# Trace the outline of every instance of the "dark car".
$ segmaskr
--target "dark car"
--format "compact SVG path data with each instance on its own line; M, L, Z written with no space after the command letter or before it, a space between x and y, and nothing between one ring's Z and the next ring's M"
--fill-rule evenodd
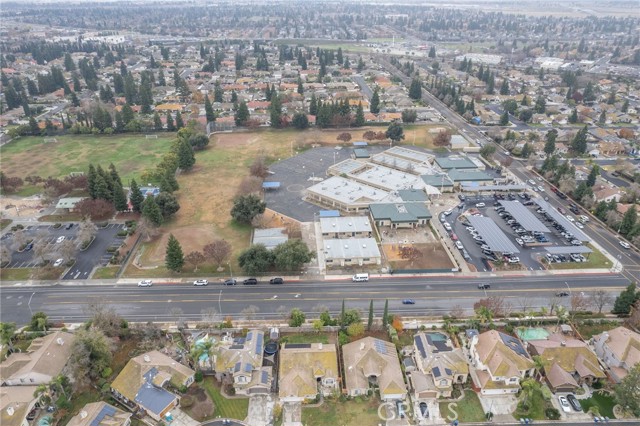
M420 402L419 407L421 416L425 419L429 417L429 413L427 403L423 402Z
M580 403L577 399L573 394L570 394L566 396L568 401L575 411L582 411L582 408Z
M402 304L408 305L412 305L415 304L415 300L411 299L404 299L403 301L402 299Z
M27 244L24 250L25 251L30 251L33 247L33 242L31 242Z
M556 297L565 297L569 296L569 292L565 291L561 291L556 293Z
M275 278L270 279L270 284L283 284L284 282L283 278L279 277L275 277Z
M243 281L244 286L245 285L256 285L258 284L258 280L255 278L248 278Z
M477 287L482 290L489 289L490 289L490 284L486 283L479 283Z
M224 281L223 285L236 285L237 283L238 282L234 279L228 279Z
M65 227L65 229L69 230L70 229L72 228L74 224L72 223L68 223Z

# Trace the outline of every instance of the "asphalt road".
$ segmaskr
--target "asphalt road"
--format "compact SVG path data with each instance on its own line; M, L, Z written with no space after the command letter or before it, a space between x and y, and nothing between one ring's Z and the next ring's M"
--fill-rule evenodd
M366 81L363 76L359 75L354 75L353 77L352 75L352 80L357 84L358 84L362 92L364 93L368 100L372 100L371 99L373 92L366 82Z
M374 300L374 307L377 317L382 314L385 299L389 299L389 311L406 317L431 315L442 316L458 305L469 312L478 299L491 295L504 296L516 312L547 306L559 289L585 293L587 297L593 291L604 287L615 296L628 284L628 279L619 275L579 275L530 277L517 275L512 277L465 278L460 276L455 278L406 278L394 277L371 280L367 283L353 283L349 281L291 282L280 285L261 283L256 286L224 286L212 283L205 287L198 287L188 284L155 283L152 287L140 288L135 284L117 285L85 285L63 286L58 285L34 287L16 286L2 288L0 304L0 320L23 324L28 322L32 312L43 311L52 319L73 322L87 319L86 308L89 302L95 301L112 306L129 321L165 321L175 319L174 308L182 310L181 317L190 320L200 320L204 309L213 308L222 317L229 315L237 319L243 317L242 311L251 304L259 308L255 319L282 318L282 311L287 313L293 308L298 308L311 316L318 316L319 306L325 307L334 315L339 313L344 299L347 308L358 308L366 315L370 300ZM477 288L477 283L491 283L491 290L484 291ZM402 299L414 299L415 305L403 305ZM568 307L570 297L566 297L560 300Z

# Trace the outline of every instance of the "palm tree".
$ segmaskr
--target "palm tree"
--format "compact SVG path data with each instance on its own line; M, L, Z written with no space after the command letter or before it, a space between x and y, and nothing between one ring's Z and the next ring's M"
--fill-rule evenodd
M52 402L50 394L49 387L46 385L42 384L38 386L34 392L34 398L39 398L41 403L45 406L49 406Z
M65 398L67 397L65 389L65 386L68 380L69 379L65 376L61 374L58 375L54 377L49 385L50 389L54 391L54 392L61 391Z
M535 365L535 369L537 374L538 379L544 376L544 369L546 365L545 361L541 356L537 355L532 357Z
M493 313L492 313L490 309L485 306L481 306L476 312L476 318L479 320L480 324L486 324L484 323L492 324Z
M8 345L9 349L13 354L14 348L12 341L14 335L16 330L16 323L0 323L0 342L4 345Z
M198 370L201 370L200 365L200 359L205 353L208 357L209 370L213 370L213 365L212 358L214 346L212 339L207 338L193 347L191 351L191 355L195 363Z

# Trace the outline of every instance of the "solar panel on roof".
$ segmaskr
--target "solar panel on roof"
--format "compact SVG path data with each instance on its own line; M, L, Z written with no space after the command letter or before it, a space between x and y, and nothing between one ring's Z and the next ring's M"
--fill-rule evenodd
M383 341L379 340L375 340L374 343L374 347L377 352L381 354L387 354L387 348Z
M103 420L106 416L112 417L115 415L116 411L115 407L113 407L109 405L105 405L93 420L91 421L90 426L98 426Z
M441 373L439 367L434 367L432 370L434 377L436 377L436 378L441 376Z
M246 341L250 341L251 340L253 336L253 332L251 331L249 332L248 332L246 337Z
M258 355L262 352L263 348L263 335L261 334L257 334L256 341L256 350L255 348L256 355Z
M311 348L311 344L305 343L301 343L293 344L287 343L286 346L286 348L297 349L302 349Z
M269 378L268 372L264 371L262 371L261 376L261 383L266 384L268 383L268 376Z
M237 362L234 367L234 372L239 372L241 368L241 362Z
M426 358L427 355L425 350L424 345L420 336L415 336L414 339L416 345L420 353L423 358Z
M501 333L499 333L501 339L505 345L521 356L528 357L528 355L521 343L515 338L511 336Z
M244 372L248 373L252 371L253 370L253 366L250 364L246 363L244 366Z

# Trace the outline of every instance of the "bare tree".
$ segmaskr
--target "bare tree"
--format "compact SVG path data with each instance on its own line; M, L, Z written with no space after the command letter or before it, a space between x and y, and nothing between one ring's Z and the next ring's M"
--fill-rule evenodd
M201 310L201 320L209 325L209 327L213 327L219 320L219 314L215 308L211 307Z
M570 301L571 315L572 321L575 316L577 312L585 310L589 306L589 302L582 293L573 293L571 296Z
M524 297L519 299L518 300L518 304L520 308L523 313L529 310L532 306L532 301L528 298Z
M239 196L259 193L262 189L262 185L263 181L262 179L255 176L248 176L243 179L238 187L237 194Z
M232 248L230 243L225 240L214 240L213 242L207 245L203 249L204 254L207 258L211 259L219 266L228 258L231 253Z
M349 142L352 138L351 134L347 132L342 132L344 133L341 133L335 138L339 141L345 142L345 143Z
M36 259L39 259L39 263L44 263L46 258L51 252L48 242L42 239L35 242L33 246L33 252Z
M66 262L70 261L74 256L77 250L76 244L71 240L67 239L60 245L59 250L60 254L64 260Z
M242 315L249 321L251 321L260 310L257 306L253 305L249 305L248 307L244 308L241 312Z
M177 328L180 329L184 328L184 316L183 318L184 313L182 309L178 307L175 307L170 309L169 313L173 319L176 324Z
M609 292L602 289L598 289L590 294L592 303L598 310L599 315L605 306L612 303L613 299Z
M136 233L137 231L143 240L149 241L159 233L158 227L153 226L147 218L143 217L137 222L136 228Z
M102 331L107 337L115 337L120 335L123 323L123 319L116 311L114 307L105 304L99 299L95 298L90 300L84 311L91 317L91 322L92 326Z
M192 251L185 256L185 261L189 263L195 267L194 272L196 272L198 268L198 265L202 264L206 259L204 255L201 252L197 251Z
M605 221L609 227L614 228L618 224L620 220L620 216L618 212L614 210L611 210L606 213L605 217Z
M0 265L9 264L10 262L11 264L13 251L3 244L1 247L0 245Z
M551 317L560 305L560 301L559 297L554 294L550 297L549 304L549 314Z
M27 237L22 229L19 229L14 232L13 238L13 242L12 247L14 250L18 250L25 245L27 241Z
M506 306L504 297L500 296L490 296L490 297L482 299L475 303L474 304L474 311L480 310L480 308L484 307L490 312L493 317L498 317L505 316L506 312L504 311Z
M560 181L559 188L561 192L567 193L573 191L576 187L576 182L574 177L570 176L563 176L562 180Z
M464 310L461 305L454 305L451 310L449 314L449 316L455 319L458 319L463 318L464 314Z
M82 244L85 244L91 240L97 233L97 229L96 225L92 222L90 218L86 217L79 225L78 238Z
M250 171L251 175L260 178L264 179L268 174L268 166L266 165L265 156L258 156L254 161L250 167Z
M269 223L269 219L267 217L264 213L256 215L253 219L252 218L251 225L255 228L262 229L267 228Z
M631 310L629 317L625 320L625 323L636 330L640 329L640 300L638 300L632 305Z

